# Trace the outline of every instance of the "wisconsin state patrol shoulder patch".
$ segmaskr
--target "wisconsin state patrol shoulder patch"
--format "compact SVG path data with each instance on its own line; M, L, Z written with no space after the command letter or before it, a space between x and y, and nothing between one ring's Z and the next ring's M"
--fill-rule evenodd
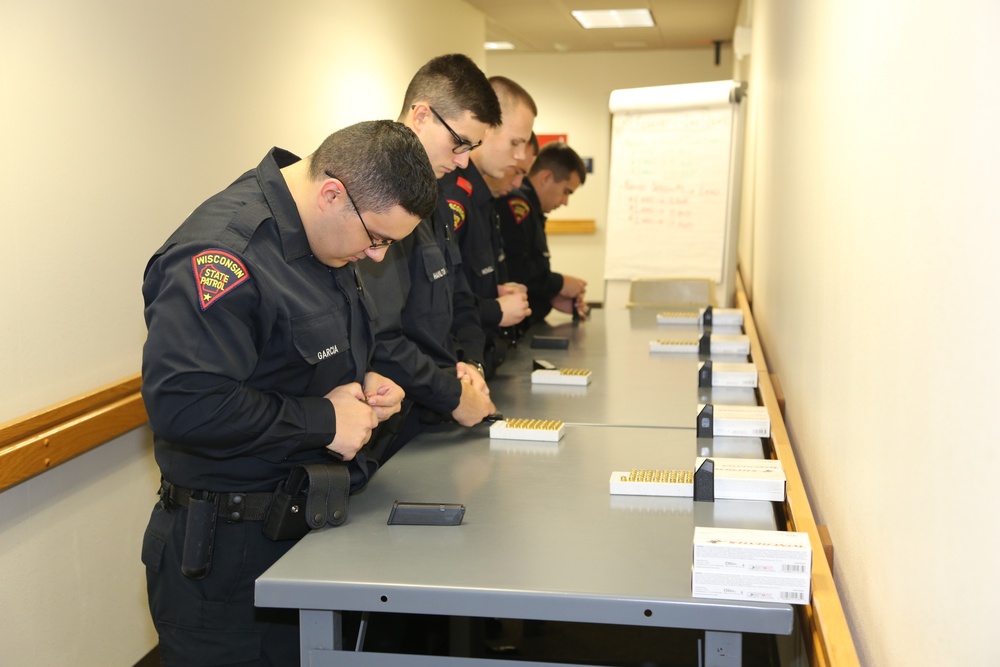
M250 276L242 260L227 251L212 249L201 252L192 258L192 266L196 283L200 307L204 311L217 300L247 280Z
M453 229L457 230L464 224L466 217L465 207L460 203L454 200L447 200L448 205L452 212L453 216Z
M463 177L460 176L456 178L456 185L466 192L467 195L471 196L472 194L473 187L471 182Z
M508 204L513 215L515 222L519 225L526 218L531 211L530 204L525 199L518 197L513 197L508 200Z

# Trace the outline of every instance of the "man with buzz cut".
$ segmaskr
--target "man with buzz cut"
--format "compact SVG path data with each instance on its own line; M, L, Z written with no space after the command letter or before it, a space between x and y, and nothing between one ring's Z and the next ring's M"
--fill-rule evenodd
M481 147L473 154L469 165L445 180L443 192L454 213L455 226L462 252L463 266L471 288L479 301L481 322L486 336L485 364L487 377L491 377L496 368L503 360L506 344L502 338L501 327L514 327L530 314L525 286L507 282L505 274L504 259L498 224L493 206L493 194L484 179L484 174L501 180L526 157L526 146L530 138L537 108L530 94L516 82L501 76L493 76L489 81L496 93L503 115L503 125L488 130Z
M528 323L540 322L553 309L582 316L586 315L585 289L587 283L580 278L552 271L545 229L547 214L568 202L568 198L586 181L586 169L582 160L574 150L563 142L551 142L541 148L521 188L497 200L497 208L510 278L526 285L532 313Z
M446 197L440 196L435 214L422 220L412 235L391 249L383 263L365 267L365 283L380 302L373 367L399 384L407 392L407 402L413 404L393 442L382 446L382 463L426 426L450 419L464 426L473 426L495 411L484 376L483 359L485 341L477 305L461 267L463 260L453 228L453 214ZM415 74L407 89L398 120L416 132L439 179L468 164L471 153L479 147L487 130L501 124L501 108L489 81L471 59L458 53L433 58Z

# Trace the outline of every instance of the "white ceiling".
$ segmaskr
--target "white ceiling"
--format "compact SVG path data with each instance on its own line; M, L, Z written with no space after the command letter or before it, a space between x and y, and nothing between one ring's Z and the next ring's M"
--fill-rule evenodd
M714 41L731 42L735 28L739 0L464 0L487 16L486 32L488 41L508 41L514 44L518 52L567 52L701 48L712 45ZM569 13L573 10L613 9L632 9L649 8L657 26L650 28L584 30Z

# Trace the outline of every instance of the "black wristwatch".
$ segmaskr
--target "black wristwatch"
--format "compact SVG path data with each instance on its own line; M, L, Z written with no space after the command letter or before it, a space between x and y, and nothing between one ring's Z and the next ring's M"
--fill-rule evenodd
M476 369L485 380L485 370L482 364L478 361L468 360L466 363L476 368Z

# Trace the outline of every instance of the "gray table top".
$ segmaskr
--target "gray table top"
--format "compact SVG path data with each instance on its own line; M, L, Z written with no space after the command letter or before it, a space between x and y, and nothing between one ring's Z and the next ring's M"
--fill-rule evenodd
M749 388L697 388L698 354L657 354L649 352L649 340L665 337L678 340L697 339L700 335L698 327L656 325L656 310L607 311L595 308L588 320L578 323L560 315L550 316L548 324L536 327L513 349L490 383L493 400L500 412L509 417L560 419L566 424L694 428L698 403L757 405L755 391ZM562 368L582 368L592 371L592 382L586 387L532 385L530 377L533 359L542 359ZM568 350L532 349L529 344L535 333L567 337L570 342ZM746 355L712 355L710 359L727 362L746 362ZM726 333L740 332L738 328Z
M770 502L721 501L695 504L691 499L610 496L609 479L613 471L634 468L693 468L693 458L712 444L697 441L692 430L570 426L559 444L490 441L486 425L464 430L451 425L421 435L392 459L363 492L352 497L349 522L340 527L311 533L257 580L256 599L258 606L543 619L786 634L792 631L792 611L789 605L694 599L689 595L693 527L716 526L775 529L773 508ZM388 526L386 522L393 500L465 504L465 523L456 527ZM753 439L729 446L753 456Z

